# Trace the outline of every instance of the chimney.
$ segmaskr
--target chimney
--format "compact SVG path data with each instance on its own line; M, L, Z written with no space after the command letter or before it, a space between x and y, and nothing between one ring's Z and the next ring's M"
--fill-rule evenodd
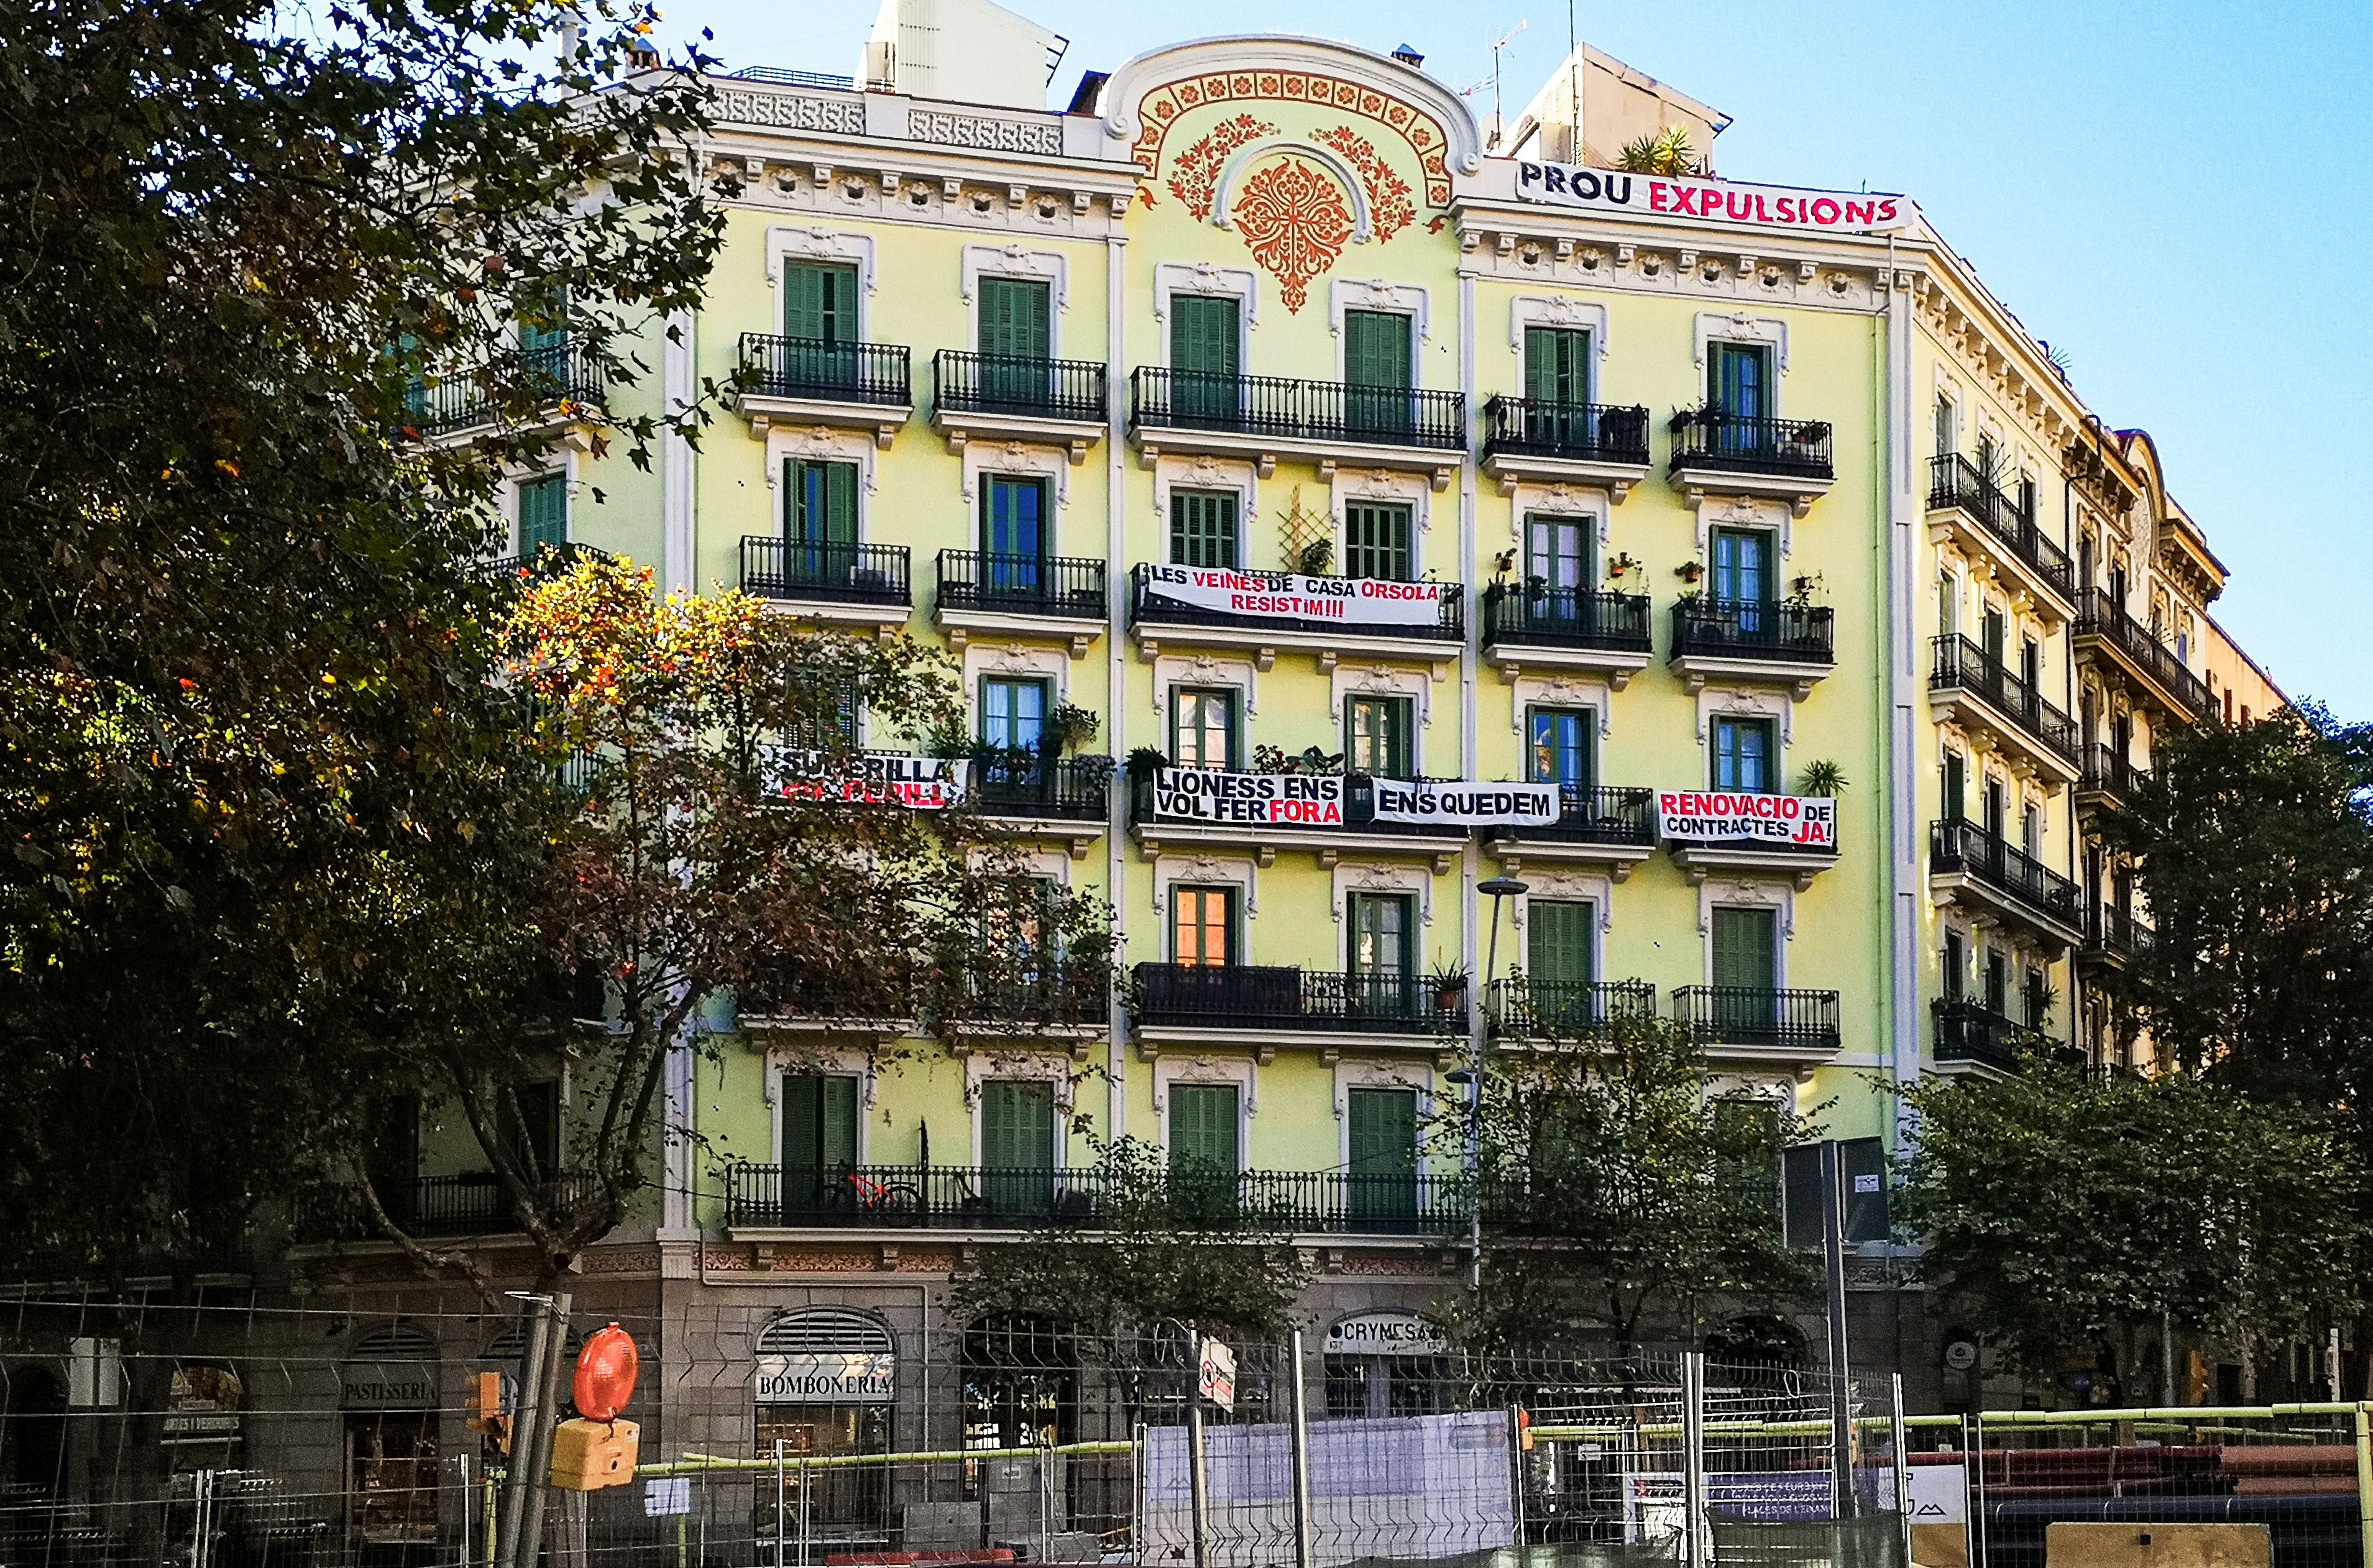
M1392 58L1414 69L1421 69L1424 56L1409 43L1404 42L1392 52Z

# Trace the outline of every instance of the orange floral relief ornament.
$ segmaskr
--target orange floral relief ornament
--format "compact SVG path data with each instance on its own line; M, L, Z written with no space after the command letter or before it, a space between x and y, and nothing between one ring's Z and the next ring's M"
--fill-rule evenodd
M1232 204L1230 216L1257 263L1278 279L1285 306L1294 313L1306 302L1309 284L1331 267L1353 234L1353 222L1344 191L1330 175L1303 160L1289 158L1260 168L1246 178Z

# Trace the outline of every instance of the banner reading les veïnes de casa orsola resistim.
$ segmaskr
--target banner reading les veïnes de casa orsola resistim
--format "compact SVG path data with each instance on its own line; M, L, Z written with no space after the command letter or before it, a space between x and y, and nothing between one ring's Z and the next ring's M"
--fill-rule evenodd
M1670 842L1713 845L1778 845L1832 849L1837 847L1836 801L1832 798L1808 798L1738 792L1659 790L1655 794L1659 839Z
M1204 610L1282 622L1314 621L1357 625L1429 626L1440 623L1444 597L1453 585L1198 568L1156 564L1146 568L1145 591L1150 596Z

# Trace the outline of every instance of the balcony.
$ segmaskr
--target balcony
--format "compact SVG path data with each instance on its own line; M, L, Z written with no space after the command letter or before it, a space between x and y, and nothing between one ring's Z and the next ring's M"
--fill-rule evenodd
M610 553L595 547L571 541L542 544L532 555L517 555L493 558L485 568L492 577L501 581L547 580L568 574L579 562L588 560L607 562L614 558Z
M1052 759L1034 752L993 753L976 760L973 777L974 799L983 815L1016 821L1023 836L1065 840L1074 860L1084 859L1090 844L1107 829L1108 790L1114 764L1109 757L1095 755Z
M1490 398L1485 408L1486 435L1482 467L1498 479L1502 495L1513 496L1519 481L1604 486L1619 505L1650 468L1649 410L1643 406L1572 404L1502 395Z
M1239 1036L1266 1055L1280 1044L1374 1048L1381 1041L1432 1041L1444 1047L1464 1043L1467 1029L1467 992L1438 994L1430 980L1417 976L1320 972L1277 965L1186 965L1143 962L1134 967L1133 1008L1140 1050L1149 1055L1162 1048L1188 1047L1220 1037ZM1398 1052L1433 1049L1402 1043Z
M1003 554L966 550L941 550L938 555L933 619L959 655L974 635L1066 640L1072 658L1081 660L1108 624L1107 567L1103 560Z
M2077 884L1977 824L1961 819L1932 824L1930 885L1940 902L1959 903L1980 913L2006 917L2040 938L2062 948L2073 946L2082 934L2082 899Z
M518 433L531 434L576 424L600 422L607 379L602 363L579 344L564 341L520 352L498 368L507 381L516 377L522 395L532 395L532 410L518 420ZM438 445L459 441L498 425L506 415L505 404L473 376L463 375L436 382L415 381L406 393L406 428Z
M1164 649L1182 646L1247 651L1262 672L1270 669L1280 649L1309 652L1325 673L1344 656L1430 665L1437 678L1447 678L1467 636L1464 584L1424 584L1426 591L1439 592L1439 604L1402 621L1352 621L1285 612L1274 614L1224 609L1160 592L1151 565L1142 562L1131 569L1129 624L1141 658L1150 663ZM1278 605L1294 597L1296 578L1276 572L1214 573L1236 591L1230 598ZM1323 581L1342 586L1345 598L1394 592L1393 585L1375 579L1328 578Z
M2031 517L1970 459L1953 453L1931 459L1931 488L1927 501L1933 544L1953 538L1966 552L1998 568L1998 576L2054 630L2073 616L2076 599L2074 566L2065 551L2039 530Z
M2151 770L2130 764L2114 747L2095 743L2084 748L2081 772L2076 784L2075 802L2079 809L2119 810L2153 781Z
M1708 494L1746 495L1785 500L1796 518L1803 518L1814 499L1826 493L1834 482L1831 427L1827 422L1750 418L1710 407L1676 413L1670 423L1674 444L1668 466L1669 480L1693 509Z
M2187 669L2172 649L2163 645L2146 627L2129 615L2107 590L2088 587L2083 593L2071 641L2079 659L2106 664L2122 674L2125 684L2153 700L2174 717L2190 723L2213 710L2214 703L2205 681Z
M1694 696L1712 679L1787 684L1800 702L1834 667L1834 611L1829 607L1801 603L1725 599L1690 594L1674 604L1668 663L1682 675L1687 691Z
M417 1176L408 1186L380 1190L380 1203L399 1227L415 1235L505 1235L519 1229L510 1192L499 1176L488 1171ZM540 1185L538 1202L563 1206L596 1196L600 1183L589 1175L573 1175ZM355 1198L356 1212L349 1217L351 1235L370 1235L375 1226L358 1195Z
M1935 1053L1940 1069L1977 1067L2003 1074L2016 1072L2027 1057L2054 1054L2063 1048L2063 1042L2030 1026L2017 1023L1971 1000L1939 998L1933 1005L1936 1029Z
M1841 1048L1840 993L1829 990L1697 986L1674 990L1675 1017L1709 1059L1815 1063L1835 1056Z
M797 608L796 612L834 625L894 629L906 624L911 603L910 554L906 546L836 543L791 543L777 537L743 536L740 547L740 586L747 594Z
M2078 959L2080 966L2097 973L2120 974L2150 956L2156 942L2156 930L2148 923L2112 904L2103 903L2087 909Z
M906 345L834 342L746 333L740 339L739 386L733 397L755 438L763 439L772 425L828 426L869 431L883 451L912 413L910 352Z
M1513 978L1490 982L1486 991L1488 1027L1491 1039L1506 1047L1542 1043L1585 1043L1607 1038L1612 1024L1620 1019L1654 1020L1657 1012L1656 988L1645 981L1549 982Z
M1031 442L1062 447L1074 467L1083 462L1089 448L1104 436L1108 421L1107 371L1103 362L1043 359L942 350L933 355L933 427L942 433L952 452L961 452L970 439Z
M1643 788L1567 785L1561 787L1561 814L1553 824L1519 829L1488 829L1491 852L1513 873L1528 861L1588 862L1608 866L1614 881L1627 880L1633 866L1651 856L1657 841L1653 791Z
M1184 1225L1307 1235L1444 1235L1463 1231L1467 1213L1464 1173L1176 1169L1145 1176L1097 1166L1070 1169L889 1165L826 1168L733 1164L724 1168L726 1226L737 1232L824 1229L1014 1230L1057 1222L1086 1229L1142 1224L1150 1211Z
M1330 869L1345 855L1420 857L1430 860L1435 875L1447 875L1469 839L1466 827L1438 824L1379 822L1374 819L1371 782L1365 776L1288 772L1274 777L1324 782L1339 790L1340 824L1179 820L1157 815L1155 780L1141 776L1131 782L1130 827L1144 860L1152 860L1168 852L1200 853L1221 848L1250 852L1262 867L1272 864L1280 848L1313 851L1321 869Z
M1501 671L1502 680L1512 684L1525 670L1576 670L1605 673L1615 691L1627 687L1633 673L1646 666L1652 655L1651 603L1647 595L1546 586L1531 579L1514 583L1496 582L1484 589L1482 641L1486 659Z
M1986 652L1982 646L1966 637L1948 635L1933 638L1934 661L1930 687L1932 716L1940 720L1948 717L1992 735L2016 758L2057 785L2072 782L2078 777L2081 735L2075 721Z
M1327 476L1340 464L1421 471L1436 493L1447 491L1467 447L1467 419L1463 393L1140 367L1131 373L1129 428L1144 466L1151 468L1163 451L1249 457L1267 478L1280 457L1314 462Z

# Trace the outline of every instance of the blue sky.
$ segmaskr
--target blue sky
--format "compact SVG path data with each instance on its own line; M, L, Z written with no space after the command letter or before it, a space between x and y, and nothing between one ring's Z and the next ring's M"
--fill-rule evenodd
M1972 5L1867 8L1690 1L1661 6L1577 6L1579 37L1735 117L1718 146L1718 167L1733 178L1907 192L2032 332L2068 351L2076 388L2110 424L2151 430L2179 496L2233 573L2215 614L2292 695L2320 697L2344 718L2373 720L2373 661L2360 656L2356 634L2373 626L2373 399L2351 369L2373 329L2373 152L2360 118L2373 84L2373 26L2360 3ZM1566 52L1564 0L1489 0L1453 6L1403 0L1210 0L1189 10L1087 0L1005 0L1072 41L1049 96L1065 102L1082 68L1109 70L1140 50L1195 35L1293 30L1387 51L1405 41L1426 54L1428 69L1489 112L1492 41L1526 23L1502 58L1505 102L1511 117ZM673 0L663 27L678 36L706 25L729 69L756 64L850 73L876 0Z

